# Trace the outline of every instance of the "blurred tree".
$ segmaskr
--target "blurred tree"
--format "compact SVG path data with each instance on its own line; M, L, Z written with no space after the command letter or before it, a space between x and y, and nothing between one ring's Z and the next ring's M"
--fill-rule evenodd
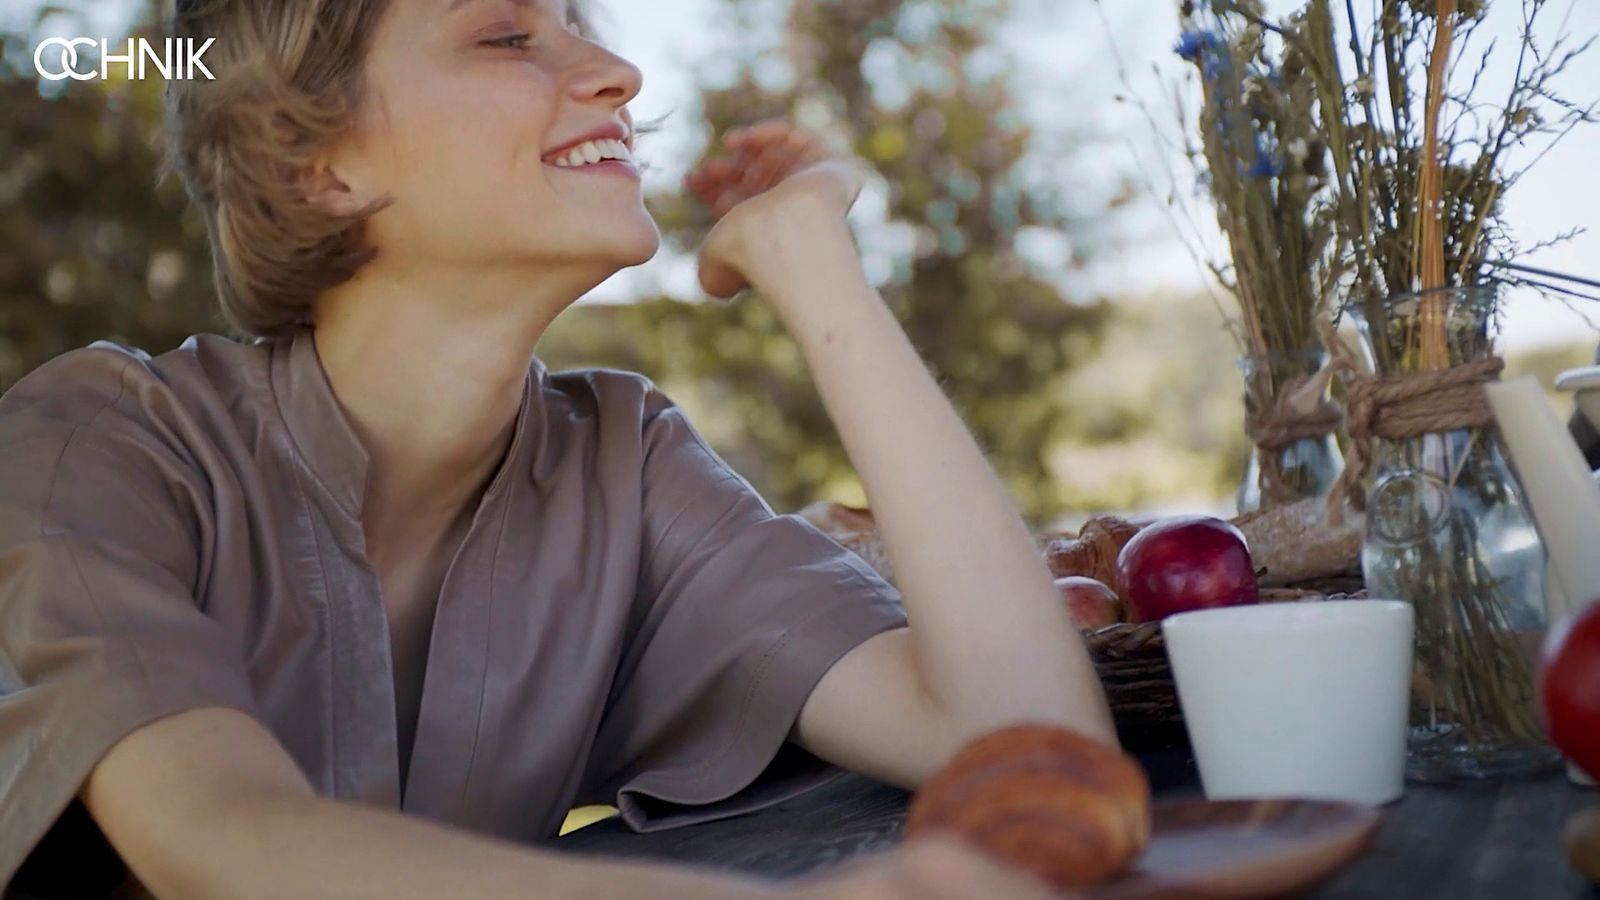
M32 67L31 52L37 41L32 32L0 33L0 191L0 390L43 361L103 337L157 353L173 347L194 331L223 331L215 302L203 222L175 181L157 186L162 81L95 80L55 82L43 93ZM72 15L72 11L46 6L34 24L48 15Z
M1052 180L1025 165L1030 152L1061 165L1074 146L1034 146L1010 90L1010 64L994 42L1008 6L944 0L720 0L742 39L702 74L707 141L732 125L784 114L825 132L878 168L884 222L855 217L869 271L912 341L1037 526L1076 498L1063 494L1049 468L1049 451L1077 426L1066 392L1070 369L1093 353L1107 309L1065 301L1055 282L1064 272L1034 272L1016 247L1023 230L1056 235L1075 249L1084 223L1066 206ZM155 184L161 125L160 80L38 83L31 68L32 34L0 35L0 236L0 388L57 354L103 337L160 353L195 331L226 332L216 309L202 224L175 181ZM646 372L691 407L724 454L779 508L794 508L821 497L859 501L864 497L799 351L765 303L751 296L732 306L658 298L624 306L581 306L565 313L538 351L551 366L606 365ZM706 212L671 190L649 198L671 253L692 253L709 223ZM154 35L160 3L148 2L137 34Z
M1075 426L1066 380L1074 364L1091 356L1108 312L1104 304L1069 303L1051 277L1065 273L1035 273L1017 250L1022 231L1056 236L1077 252L1085 221L1060 198L1055 182L1024 165L1029 152L1044 153L1061 169L1078 145L1033 146L1009 84L1012 67L995 39L1009 4L935 0L794 1L722 0L726 16L739 22L740 46L710 56L727 71L710 73L701 98L708 140L735 125L781 114L830 134L875 166L885 182L887 222L870 224L859 237L885 300L1036 528L1058 515L1069 502L1048 465L1050 452ZM558 345L545 358L615 352L617 361L653 374L673 375L707 393L702 405L740 422L730 461L780 507L796 507L825 495L860 500L850 464L799 354L766 304L747 298L731 306L713 303L652 303L595 313L651 340L648 347ZM684 206L680 197L655 197L657 217L671 247L692 252L708 223L705 211ZM902 238L898 252L872 252L883 236ZM768 43L756 39L775 20L785 24Z

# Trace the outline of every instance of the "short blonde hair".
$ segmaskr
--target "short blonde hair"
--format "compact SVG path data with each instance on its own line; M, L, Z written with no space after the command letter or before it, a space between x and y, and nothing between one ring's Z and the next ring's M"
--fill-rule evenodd
M204 217L213 259L213 277L225 321L242 336L281 338L310 323L311 304L321 293L348 280L378 252L365 238L364 222L393 200L384 197L353 213L335 216L309 203L295 178L348 130L365 95L364 65L376 27L391 0L176 0L167 31L172 37L214 38L205 60L215 79L168 80L165 91L167 142L159 177L176 174ZM568 0L569 14L586 35L592 30L574 0Z

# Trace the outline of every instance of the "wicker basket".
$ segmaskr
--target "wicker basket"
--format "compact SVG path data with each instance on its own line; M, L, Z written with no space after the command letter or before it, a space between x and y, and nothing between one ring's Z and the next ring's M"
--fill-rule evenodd
M1184 734L1181 712L1159 622L1113 624L1085 634L1085 641L1104 690L1122 743L1130 747L1166 746L1182 741Z
M1131 749L1153 749L1178 746L1188 741L1160 622L1118 623L1083 634L1108 701L1122 744ZM1362 596L1359 576L1325 580L1297 588L1262 589L1262 602L1290 602L1313 599L1350 599Z
M1083 634L1103 686L1123 745L1131 748L1150 749L1181 746L1188 740L1159 623L1119 623ZM1055 575L1097 571L1113 564L1117 553L1137 527L1112 515L1092 520L1077 534L1051 532L1035 535ZM889 582L896 582L890 559L880 541L869 509L819 500L797 514L862 558ZM1282 588L1261 589L1262 601L1279 602L1321 597L1334 598L1358 596L1363 587L1359 572L1354 571ZM1068 547L1086 535L1091 538L1075 549ZM1109 584L1113 580L1102 573L1100 579Z

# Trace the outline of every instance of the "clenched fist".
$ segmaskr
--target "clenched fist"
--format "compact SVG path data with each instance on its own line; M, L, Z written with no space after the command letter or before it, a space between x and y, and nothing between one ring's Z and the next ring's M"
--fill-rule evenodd
M723 137L724 153L711 157L686 177L686 186L710 208L717 219L699 251L699 278L702 288L713 297L728 299L757 279L762 262L782 248L774 245L786 239L805 240L803 222L842 221L862 189L863 171L858 161L831 155L819 135L779 118L730 130Z

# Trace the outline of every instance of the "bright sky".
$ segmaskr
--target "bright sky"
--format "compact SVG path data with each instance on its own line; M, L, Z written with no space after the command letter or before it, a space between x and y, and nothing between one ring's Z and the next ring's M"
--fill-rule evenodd
M1173 0L1106 0L1104 25L1092 1L1012 0L1018 13L1002 39L1018 66L1017 83L1026 112L1040 134L1036 151L1048 160L1051 131L1103 134L1107 150L1077 164L1105 171L1062 171L1064 182L1076 186L1108 183L1118 171L1148 171L1152 183L1118 231L1122 246L1106 255L1071 288L1083 295L1168 288L1192 290L1206 281L1162 207L1167 170L1182 170L1182 159L1165 163L1151 124L1115 96L1131 92L1145 99L1171 139L1174 114L1164 100L1184 69L1170 49L1178 33ZM714 60L717 45L739 40L736 24L716 15L724 8L718 0L603 0L605 38L617 51L639 65L645 76L643 91L633 104L639 121L670 113L663 130L643 147L656 168L647 185L676 184L702 136L696 120L693 68ZM1576 131L1539 163L1506 200L1513 233L1527 245L1575 227L1600 227L1600 125ZM1543 345L1600 339L1577 313L1539 298L1518 296L1508 305L1503 349L1512 352ZM596 292L595 300L622 300L649 286L692 295L693 275L689 262L661 257L642 269L621 274ZM1531 264L1600 279L1600 231L1596 230L1522 260ZM1581 36L1600 32L1600 4L1590 0L1552 0L1547 20ZM1577 100L1592 99L1600 87L1599 45L1573 67L1560 84ZM1517 1L1492 0L1491 34L1505 53L1515 47ZM133 5L126 0L77 5L95 10L92 26L113 37ZM1299 4L1285 0L1268 0L1268 9L1280 12ZM1128 84L1119 76L1117 57L1125 64ZM37 0L23 0L22 8L38 6Z

